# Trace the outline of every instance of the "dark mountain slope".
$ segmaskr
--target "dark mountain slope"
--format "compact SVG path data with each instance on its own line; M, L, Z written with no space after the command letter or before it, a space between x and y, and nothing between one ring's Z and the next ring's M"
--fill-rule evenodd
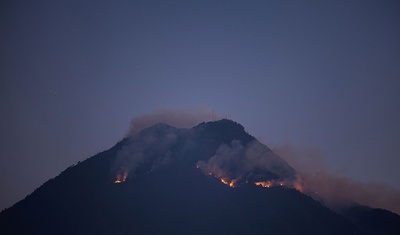
M341 214L350 221L357 226L367 234L381 234L396 235L400 234L400 216L396 214L386 210L382 209L376 209L364 206L357 205L345 209L341 211Z
M68 168L58 176L48 181L30 195L10 208L0 215L0 219L1 227L10 229L7 234L48 234L53 233L68 234L62 231L68 231L74 226L81 221L86 225L81 227L82 229L93 221L92 215L96 214L98 208L102 203L103 198L101 196L106 192L107 188L113 184L110 172L110 166L117 151L123 143L123 141L109 150L100 153L72 167Z
M267 180L286 179L291 180L295 171L268 148L261 145L238 124L227 119L215 122L203 123L191 129L179 129L163 124L157 125L144 130L137 135L124 139L112 148L67 169L55 178L48 181L26 198L0 214L0 234L7 234L246 234L364 234L360 228L355 226L343 217L323 206L309 197L291 188L279 187L263 188L252 184L252 180L261 179ZM221 176L241 178L235 189L223 184L216 176L221 170ZM256 160L261 166L246 163L250 159ZM258 154L258 158L248 158L248 154ZM199 162L209 168L199 169ZM213 174L209 175L203 169L211 169ZM115 184L116 179L121 179L121 183Z

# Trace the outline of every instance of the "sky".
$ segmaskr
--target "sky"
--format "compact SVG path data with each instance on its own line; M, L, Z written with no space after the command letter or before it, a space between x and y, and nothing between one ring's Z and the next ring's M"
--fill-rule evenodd
M133 1L124 0L114 1L67 0L63 1L19 1L0 1L0 171L0 210L11 206L66 168L111 147L128 133L131 119L162 110L210 110L241 123L248 132L269 146L291 145L311 148L321 153L325 166L332 172L363 182L378 182L400 189L400 92L400 3L396 1L359 1L351 0L323 1Z

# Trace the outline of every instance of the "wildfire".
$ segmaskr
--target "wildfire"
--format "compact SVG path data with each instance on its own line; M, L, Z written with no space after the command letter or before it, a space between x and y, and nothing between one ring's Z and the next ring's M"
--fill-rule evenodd
M258 186L260 186L268 188L274 185L272 183L271 181L266 181L264 182L256 182L254 183Z
M225 179L222 178L220 179L223 184L228 185L228 186L234 188L232 187L236 187L235 186L236 181L234 180L229 181Z
M264 187L268 188L276 186L286 187L293 188L301 192L303 191L303 185L297 180L295 181L269 181L255 182L255 185Z
M224 179L221 179L221 182L227 185L230 183Z
M287 181L283 180L281 181L275 180L272 180L268 181L264 181L254 182L255 185L260 186L265 188L276 187L276 186L280 187L284 187L293 188L301 192L303 192L303 186L299 180L293 181ZM232 188L238 186L237 183L237 179L230 180L222 177L218 179L224 184L227 185ZM213 174L209 173L207 174L211 175ZM249 183L247 180L246 183Z
M302 191L302 188L300 184L298 183L290 183L282 181L262 181L258 182L254 182L255 185L263 187L268 188L276 186L287 187L291 187L296 189L300 191ZM236 181L238 180L232 179L234 180L229 180L225 178L220 178L220 181L224 184L229 186L233 188L233 187L237 186ZM247 181L246 183L248 183Z
M207 175L212 176L219 180L222 183L232 188L237 187L243 184L253 183L257 186L260 186L265 188L278 187L292 188L297 190L298 191L303 192L304 188L304 184L303 186L302 181L297 175L295 179L279 179L273 180L252 182L247 180L243 181L242 177L232 178L223 174L222 173L224 172L217 172L219 171L214 172L207 169L208 170L203 169L201 164L196 164L196 168L200 169ZM116 181L115 183L121 183Z
M116 180L114 182L115 184L119 184L120 183L125 182L128 174L129 173L125 172L121 174L117 174Z

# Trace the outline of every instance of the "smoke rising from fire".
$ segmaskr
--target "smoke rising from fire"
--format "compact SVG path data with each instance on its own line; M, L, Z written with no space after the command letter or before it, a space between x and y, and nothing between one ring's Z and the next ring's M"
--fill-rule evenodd
M131 121L129 132L127 133L127 137L132 136L138 133L142 130L149 127L159 123L163 123L179 128L188 128L192 127L201 122L216 120L220 119L220 115L216 114L214 111L207 108L198 108L184 111L182 110L176 110L168 109L157 111L153 113L133 118Z
M337 208L353 203L357 203L377 208L385 208L400 214L400 189L396 189L383 184L357 182L346 177L333 174L327 170L322 162L322 154L315 149L309 148L301 148L288 144L273 147L273 151L257 141L245 142L235 140L227 144L217 145L208 151L209 155L201 157L196 166L208 175L212 175L229 185L238 185L248 182L261 182L275 184L282 182L289 187L300 183L303 192L321 201L332 208ZM163 111L133 119L127 142L117 154L113 172L117 174L117 179L128 177L134 177L137 172L148 173L167 165L177 156L191 156L195 153L205 151L199 151L200 146L192 136L198 137L195 129L179 129L172 126L160 124L152 128L144 129L157 123L167 123L179 127L191 127L202 121L216 118L212 111L204 109L196 112L187 112ZM208 145L201 145L201 148L208 148ZM140 170L141 165L147 166ZM200 128L196 131L201 131L205 128Z
M125 179L129 176L134 176L136 169L142 164L150 164L150 171L166 165L170 160L170 146L176 142L177 136L177 128L163 124L159 124L154 128L150 128L143 131L139 134L128 139L128 143L123 146L117 153L116 159L113 170L117 175L117 179L123 175Z
M144 165L151 171L161 165L165 165L169 163L171 159L171 146L174 150L175 157L183 152L193 155L193 151L198 152L200 146L189 136L197 136L196 132L204 130L201 127L197 130L189 129L179 129L172 126L159 124L149 128L146 127L162 120L179 127L188 127L210 118L215 119L217 115L205 109L199 109L195 112L188 112L180 113L172 111L163 111L133 119L129 136L128 141L118 152L114 166L112 170L116 175L117 181L122 181L128 177L134 177L140 165ZM219 178L239 183L250 182L258 182L270 180L291 181L295 179L295 170L288 165L285 161L275 154L268 148L257 141L253 141L244 143L238 140L233 140L229 145L223 144L214 149L210 150L210 155L204 157L208 160L197 162L197 167L206 173L210 173ZM179 142L179 147L174 146L179 138L183 141ZM230 121L233 128L239 124ZM244 130L240 135L249 136ZM184 133L189 134L183 138Z
M282 159L265 146L257 141L253 141L244 146L239 140L233 140L230 145L221 145L210 159L206 161L200 161L197 163L197 167L207 174L211 174L220 179L227 182L233 182L233 184L241 182L251 182L264 181L274 179L286 179L293 180L295 177L295 171Z
M304 147L299 147L289 144L272 147L273 151L286 160L292 166L296 169L297 173L301 176L302 182L305 187L305 192L311 196L320 200L329 206L334 207L338 207L354 203L366 205L376 208L384 208L400 214L400 190L380 183L368 182L360 182L347 177L334 174L328 171L324 165L322 160L323 154L316 149Z
M128 177L133 177L137 168L142 164L150 164L150 172L169 163L171 156L170 148L176 141L179 130L176 128L189 128L194 126L201 122L219 119L221 117L212 110L205 108L197 108L190 110L183 111L173 110L161 110L149 114L136 117L131 120L130 128L127 134L128 142L119 150L113 167L112 172L116 174L117 181L123 181ZM156 125L156 128L148 128ZM186 148L192 147L190 146L183 146Z

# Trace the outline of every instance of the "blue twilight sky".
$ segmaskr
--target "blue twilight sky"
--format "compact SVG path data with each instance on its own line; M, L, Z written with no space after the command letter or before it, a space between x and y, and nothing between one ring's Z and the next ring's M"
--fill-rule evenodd
M128 129L131 118L166 108L183 109L206 107L241 123L250 133L269 145L291 144L310 147L321 150L328 169L361 181L376 181L400 188L400 1L379 0L291 1L134 1L130 0L110 1L67 0L63 1L0 1L0 209L10 206L70 165L109 148L122 138Z

